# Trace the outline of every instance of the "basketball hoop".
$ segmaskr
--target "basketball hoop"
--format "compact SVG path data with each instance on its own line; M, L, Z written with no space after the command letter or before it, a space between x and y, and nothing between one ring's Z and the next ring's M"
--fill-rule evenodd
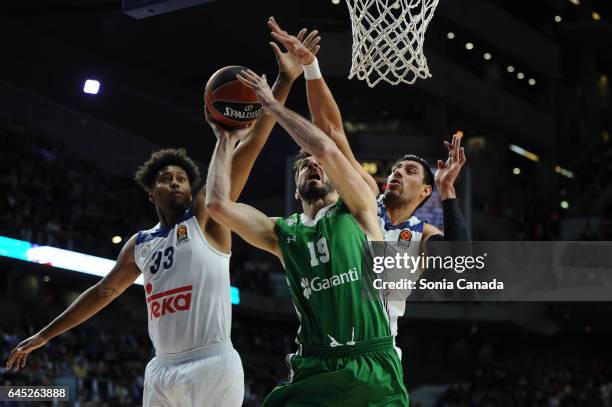
M346 0L349 9L352 25L353 44L352 49L352 63L349 79L356 77L360 80L365 80L371 88L381 81L385 81L393 85L401 83L413 84L417 78L427 78L431 77L423 51L424 36L436 8L439 0Z

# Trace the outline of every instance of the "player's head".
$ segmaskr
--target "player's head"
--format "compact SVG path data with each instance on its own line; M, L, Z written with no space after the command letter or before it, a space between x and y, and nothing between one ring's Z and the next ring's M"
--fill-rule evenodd
M150 157L137 171L134 177L138 184L148 193L150 201L159 209L172 211L185 210L192 201L192 188L196 187L201 180L199 169L192 159L188 157L184 149L165 149L154 152Z
M295 173L294 178L296 185L296 199L301 199L305 201L315 201L327 197L328 195L336 192L335 188L327 176L319 162L307 152L301 150L294 162L294 169Z
M408 154L401 158L395 163L387 180L387 187L384 193L383 197L385 204L398 205L404 205L412 203L417 203L416 209L425 204L432 194L434 187L434 176L429 165L426 160L416 155Z

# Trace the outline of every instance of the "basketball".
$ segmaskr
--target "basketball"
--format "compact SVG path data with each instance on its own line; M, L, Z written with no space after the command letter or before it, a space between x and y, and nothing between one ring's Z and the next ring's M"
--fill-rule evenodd
M206 86L204 96L206 107L213 121L225 127L232 128L242 128L254 122L263 112L262 106L258 102L255 93L236 78L237 74L247 68L240 66L227 66L216 71L210 78Z

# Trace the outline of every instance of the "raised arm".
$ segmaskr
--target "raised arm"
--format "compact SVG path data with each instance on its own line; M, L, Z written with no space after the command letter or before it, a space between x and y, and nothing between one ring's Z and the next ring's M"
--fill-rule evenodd
M255 161L266 142L275 124L274 117L264 115L255 123L250 132L237 147L232 158L229 197L231 201L236 201L244 188ZM270 42L278 63L279 73L273 88L274 97L280 104L284 104L294 81L303 73L303 66L294 55L288 52L282 52L276 43ZM200 225L207 237L216 248L224 252L229 252L231 248L231 236L229 230L221 225L210 221L211 219L205 207L207 188L203 186L194 200L194 211ZM305 37L306 30L302 30L298 35L299 40Z
M230 191L230 197L234 202L238 198L244 188L246 182L256 160L267 140L275 123L274 118L264 115L255 124L251 129L250 133L246 136L242 143L237 147L231 163L232 169L232 173ZM294 80L284 74L280 73L273 87L273 93L275 97L280 103L284 104ZM195 200L194 210L201 226L208 220L208 215L205 209L206 191L206 187L202 187L198 193Z
M255 91L261 104L267 113L273 115L282 127L286 130L299 146L316 158L322 165L326 173L357 220L366 234L375 240L382 240L382 236L377 223L377 207L375 197L363 179L340 151L333 141L314 125L303 117L276 102L264 77L260 77L248 69L237 76L244 83Z
M232 162L230 197L231 201L236 201L243 189L256 159L266 142L276 122L274 117L267 115L263 115L255 124L252 131L238 146L234 152ZM272 48L276 57L279 71L278 76L272 88L275 99L282 105L284 105L294 81L299 78L303 71L303 66L299 59L295 54L288 52L283 52L275 42L269 42ZM300 31L295 39L299 42L303 40L307 33L305 29ZM309 43L307 50L313 49L316 45ZM311 33L308 38L312 37Z
M444 234L438 229L428 224L424 230L423 243L430 240L463 241L470 241L471 239L467 224L461 212L456 195L454 185L466 160L465 152L463 147L461 147L461 140L462 136L459 134L454 134L451 142L445 141L444 144L448 151L448 156L447 161L437 160L437 170L434 179L437 189L438 189L443 210L444 226Z
M30 352L45 345L48 341L87 320L105 307L121 294L137 279L141 272L135 262L134 251L136 239L136 234L124 246L113 269L99 282L84 292L59 316L44 328L34 335L18 344L11 352L6 364L7 369L14 367L18 369L25 366L27 357Z
M313 123L332 139L339 149L366 182L375 195L379 194L377 183L371 175L367 173L363 167L356 159L351 148L344 130L342 118L339 108L319 69L316 55L320 48L319 42L321 38L315 29L302 41L281 29L275 19L271 17L268 21L268 25L272 32L273 37L283 44L289 53L293 54L305 67L305 74L308 104Z
M206 200L206 210L216 222L232 230L252 245L272 253L283 260L275 231L275 224L273 220L251 206L234 202L230 198L230 189L229 185L231 172L230 162L235 145L244 134L244 130L229 132L212 123L210 123L218 139L211 161L208 172L206 184L207 191Z

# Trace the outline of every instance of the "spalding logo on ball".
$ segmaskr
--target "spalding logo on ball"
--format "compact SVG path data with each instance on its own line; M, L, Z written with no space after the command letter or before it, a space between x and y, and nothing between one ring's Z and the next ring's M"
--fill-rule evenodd
M254 91L243 84L236 78L237 74L247 68L240 66L227 66L216 71L210 78L206 86L204 96L206 107L213 121L225 127L232 128L242 128L254 122L263 112L262 106L258 102Z

